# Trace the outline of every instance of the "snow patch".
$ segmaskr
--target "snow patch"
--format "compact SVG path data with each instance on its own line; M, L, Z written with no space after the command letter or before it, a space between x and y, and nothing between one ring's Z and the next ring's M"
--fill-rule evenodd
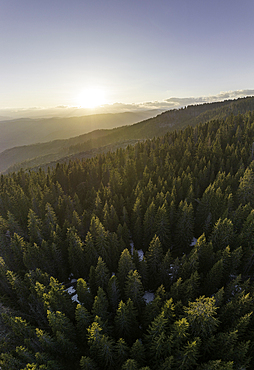
M80 304L80 301L78 299L78 295L76 294L71 297L71 298L73 302L76 302Z
M197 241L197 240L194 236L190 245L191 246L195 246L195 245Z
M144 258L144 253L142 249L140 249L136 252L138 252L139 259L141 262Z
M66 289L66 293L67 291L69 295L70 294L71 295L76 293L76 291L74 287L72 286L70 286L70 287Z
M78 297L75 287L72 284L71 286L65 289L65 290L71 297L71 299L72 301L80 304L80 300L79 302ZM77 280L75 279L71 279L71 283L74 284L76 284Z
M155 296L155 294L151 292L146 291L143 297L146 303L147 304L152 301L154 300Z

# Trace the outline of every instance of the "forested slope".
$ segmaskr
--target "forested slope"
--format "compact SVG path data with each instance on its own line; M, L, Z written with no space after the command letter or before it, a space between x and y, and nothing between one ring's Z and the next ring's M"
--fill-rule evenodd
M0 139L0 152L17 146L28 145L39 143L48 142L53 140L66 139L87 133L99 129L107 129L132 124L154 116L160 113L160 110L147 110L135 112L112 113L84 115L80 117L75 116L78 110L73 110L73 116L65 117L37 118L25 118L1 120L0 116L0 130L1 134Z
M16 147L0 153L0 172L4 172L8 169L9 172L16 171L22 168L26 169L38 166L52 165L49 163L64 159L68 161L69 157L75 155L80 158L80 153L84 152L84 157L89 157L90 150L101 152L101 148L111 145L112 147L117 145L120 148L124 146L123 143L129 140L140 140L151 139L165 134L170 131L185 129L188 125L193 126L198 124L207 122L213 119L225 119L231 115L243 114L249 111L254 111L254 97L248 97L235 100L227 100L222 102L208 103L190 106L180 109L171 110L129 126L125 126L109 130L98 130L66 140L57 140L39 144Z
M2 369L124 369L191 369L206 370L254 369L254 318L253 314L254 168L254 112L230 117L225 120L216 120L150 140L90 159L61 164L47 171L22 171L1 177L0 186L0 294L2 306L0 365ZM66 290L71 283L74 297ZM148 291L153 299L147 304Z

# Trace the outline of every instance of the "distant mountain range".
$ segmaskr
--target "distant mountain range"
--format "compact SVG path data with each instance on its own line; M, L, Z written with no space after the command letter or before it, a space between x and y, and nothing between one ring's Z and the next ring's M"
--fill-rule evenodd
M70 159L91 157L101 152L111 150L115 150L120 147L124 147L129 144L133 144L140 140L151 139L151 138L164 135L168 131L183 129L189 125L194 126L198 124L217 119L224 119L228 117L232 114L236 115L254 110L254 97L248 97L235 100L227 100L222 102L210 103L189 106L186 108L171 110L160 114L155 117L143 120L141 122L130 125L123 126L125 118L128 117L128 123L131 119L137 119L137 113L116 114L108 115L99 115L98 122L108 128L97 130L78 136L63 140L55 140L44 143L15 147L4 151L0 154L0 173L15 171L21 168L35 168L39 166L45 167L54 165L58 161L65 161ZM62 135L72 132L74 137L75 130L78 130L84 117L80 117L81 121L77 118L73 121L68 122L63 119L56 119L46 120L48 125L44 126L44 136L41 135L41 141L46 141L45 127L55 126L59 123L58 129L62 131ZM29 127L29 122L22 124L21 120L15 120L19 128L24 127L24 134L28 135ZM96 127L94 124L95 120L91 116L90 121L90 130ZM114 125L115 128L118 121L118 128L108 129ZM39 122L37 126L39 132L41 128ZM51 129L50 137L55 136ZM0 126L1 134L3 128ZM77 122L76 127L74 122Z
M22 118L12 120L8 119L0 121L0 152L7 149L17 146L46 142L59 139L66 139L90 132L99 129L106 129L118 127L135 123L154 116L161 112L161 110L143 110L143 111L107 114L100 114L88 115L80 117L63 117L41 118Z

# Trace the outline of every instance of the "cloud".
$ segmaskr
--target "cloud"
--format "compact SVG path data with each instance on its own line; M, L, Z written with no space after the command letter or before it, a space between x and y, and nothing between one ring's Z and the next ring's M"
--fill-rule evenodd
M176 109L190 105L200 104L240 98L248 96L254 96L254 89L244 89L246 90L224 91L216 95L193 97L171 97L161 101L150 101L135 103L125 103L117 102L113 104L107 104L95 109L86 109L73 106L61 105L49 108L43 107L33 107L25 109L9 109L11 108L0 109L0 119L25 118L37 118L60 117L82 116L86 115L108 113L131 112L155 109L163 111L174 109Z
M221 92L216 95L205 96L195 97L185 97L181 98L177 97L171 97L162 101L150 101L131 104L116 103L111 105L105 106L101 109L108 109L112 111L116 109L123 111L128 111L150 109L158 109L165 110L176 109L190 105L193 105L221 101L231 99L235 99L244 97L249 96L254 96L254 90L248 89L250 90L245 90L229 91Z
M250 96L254 96L254 90L248 89L250 90L242 90L232 91L220 92L219 94L215 95L197 97L179 98L173 97L165 100L166 102L170 104L174 104L176 107L180 107L195 104L209 103L214 102L232 99L242 98L243 97Z

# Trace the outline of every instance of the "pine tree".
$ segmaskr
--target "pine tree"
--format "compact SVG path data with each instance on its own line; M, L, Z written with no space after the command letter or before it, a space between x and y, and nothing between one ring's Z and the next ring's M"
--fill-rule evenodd
M23 262L23 254L26 248L26 244L23 238L17 234L15 232L12 238L11 237L11 242L9 245L9 251L8 256L5 257L5 260L11 270L16 272L20 272L25 270L25 266Z
M132 260L130 253L128 249L125 249L122 253L119 260L118 265L118 271L117 275L119 282L120 287L122 292L124 291L125 283L125 281L129 272L130 271L135 269L135 266Z
M138 366L137 362L133 359L129 359L122 365L121 370L138 370Z
M79 304L76 306L75 317L77 323L76 325L79 337L80 338L82 342L82 346L85 346L86 340L86 329L91 325L92 321L92 316L88 310L83 306Z
M92 314L95 316L99 316L105 323L109 317L109 315L108 311L109 305L106 295L104 291L101 287L99 287L97 293L96 297L94 298L94 302L92 308Z
M141 278L137 270L133 271L131 270L128 274L127 279L126 277L125 293L126 299L131 298L131 299L138 310L141 314L142 309L144 306L144 300L143 295L144 297L144 291L142 283Z
M142 203L140 197L137 197L136 201L133 208L132 219L133 239L136 249L140 249L142 247L143 241L143 218Z
M117 234L114 232L110 233L109 233L108 237L109 247L109 252L110 258L108 264L109 262L109 269L114 272L117 271L118 261L120 256L120 252L124 249L122 246L124 243L119 242Z
M137 312L131 299L129 298L125 304L123 301L120 301L115 317L114 322L115 320L115 328L117 336L120 337L124 338L128 343L132 342L136 338L138 331Z
M152 322L149 326L148 330L148 334L146 335L146 339L147 347L149 350L148 355L150 359L149 362L154 364L155 367L163 363L164 359L170 355L171 343L171 338L167 334L169 321L164 311L162 311Z
M118 338L120 339L116 342L115 349L115 359L117 368L118 368L123 365L123 364L128 358L129 352L129 348L128 346L123 338Z
M110 276L110 274L106 264L102 259L100 256L99 256L97 264L95 270L95 280L97 288L101 287L104 290L106 290Z
M194 226L194 214L192 204L188 205L187 201L185 200L180 202L177 213L177 221L175 233L175 245L184 251L188 250L191 242L193 238Z
M222 250L233 243L235 239L234 228L232 221L226 218L222 220L221 217L216 223L211 234L211 239L213 246L214 251Z
M72 302L70 295L66 292L64 286L51 276L49 284L47 288L47 293L43 295L43 299L45 307L45 308L50 309L55 311L59 310L69 318L72 320L74 317L75 311L75 307Z
M159 286L160 282L160 278L161 272L160 273L161 264L163 256L163 252L162 248L161 243L158 237L155 235L150 243L148 250L146 253L146 257L148 269L149 282L149 286L151 289L155 289Z
M170 250L171 245L171 241L170 228L168 216L167 214L166 203L165 203L160 207L158 208L155 219L155 230L154 228L155 233L159 238L162 245L163 251L166 253L169 248Z
M114 275L109 279L107 291L108 295L109 302L111 309L112 312L115 313L118 307L120 300L121 294L120 292L118 280L116 276Z
M160 278L163 285L166 289L166 290L170 290L169 289L173 280L173 274L172 270L173 268L173 259L171 255L171 251L169 249L166 254L163 258L161 265L160 270L161 277Z
M110 260L109 255L109 250L108 235L104 227L97 217L95 224L95 245L98 255L102 257L103 260L108 264Z
M42 240L43 239L41 230L42 228L42 223L38 216L36 215L34 211L30 209L28 215L28 223L27 228L28 226L28 232L31 244L32 243L36 243L40 245L40 244Z
M215 361L210 361L206 363L204 363L197 367L197 370L232 370L234 369L233 365L233 361L225 362L221 360L213 360Z
M112 366L113 368L114 362L114 342L111 338L106 335L102 333L102 329L99 324L95 321L91 325L87 330L88 334L88 343L90 347L91 358L92 357L98 360L99 363L105 364L106 368L111 369Z
M244 173L243 177L241 177L237 193L239 201L239 203L245 205L249 202L250 204L253 209L254 205L254 192L253 188L254 184L254 173L252 169L253 168L247 168Z
M144 248L145 250L148 248L149 244L152 239L154 235L154 229L156 210L153 200L147 209L144 216Z
M203 282L203 292L207 295L209 296L216 292L220 287L221 289L221 285L223 281L223 272L224 274L223 267L223 259L219 259L213 266L206 276L206 277Z
M188 307L184 307L184 311L188 322L189 322L192 334L196 337L200 336L201 338L205 338L210 336L216 329L218 325L218 319L215 317L217 308L215 305L215 299L203 296L198 298L193 302L189 302Z
M45 210L44 229L45 233L45 237L48 239L52 236L53 232L56 232L57 224L58 224L56 215L54 210L50 203L46 203Z
M81 360L80 361L80 366L82 370L98 370L98 368L95 361L92 359L86 356L82 356Z
M76 290L77 290L78 299L86 308L89 312L91 310L93 302L93 298L89 288L86 281L84 279L80 278L77 281L77 286Z
M78 278L87 276L87 271L85 263L84 255L84 251L83 244L75 229L74 228L70 228L67 233L68 245L69 243L68 252L68 258L69 262L70 270L74 275L74 276Z
M130 357L135 360L138 364L140 366L144 365L145 364L146 356L145 352L145 348L141 340L142 339L137 339L133 344L130 351Z
M201 344L201 340L199 338L187 343L184 347L180 352L180 357L177 361L178 370L179 369L185 370L190 369L197 365L197 360L199 353L199 348Z
M88 231L86 236L84 248L85 262L87 269L90 269L90 266L96 266L98 259L99 255L95 247L93 239L92 234Z
M48 309L47 314L49 324L56 338L62 356L63 356L70 361L75 357L76 347L75 343L76 335L74 326L71 322L62 312L58 311L54 312L49 310Z

